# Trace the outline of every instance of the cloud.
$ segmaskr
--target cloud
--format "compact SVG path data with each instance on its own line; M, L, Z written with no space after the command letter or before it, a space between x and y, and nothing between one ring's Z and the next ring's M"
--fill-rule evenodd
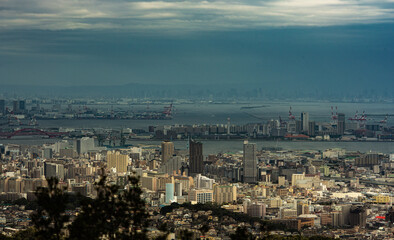
M112 29L135 30L153 29L158 30L217 30L291 26L325 26L372 23L393 22L394 18L394 0L389 0L376 1L372 0L303 0L235 1L231 0L205 1L188 0L182 1L149 1L101 0L81 0L77 1L61 0L0 0L0 29L30 29L53 30L78 29Z

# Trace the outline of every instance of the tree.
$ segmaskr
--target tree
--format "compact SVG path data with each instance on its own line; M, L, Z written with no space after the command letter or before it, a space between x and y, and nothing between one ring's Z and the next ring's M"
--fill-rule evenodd
M193 238L193 232L189 231L186 228L185 230L181 230L179 233L179 238L176 239L188 240L192 240Z
M43 239L48 240L55 239L59 240L63 237L62 230L65 223L68 222L69 218L65 213L68 196L65 192L65 188L59 187L58 183L60 182L55 178L47 179L48 187L42 187L38 188L35 194L37 198L38 209L31 215L32 221L34 226L36 230L35 234L37 239Z
M27 228L27 229L16 232L10 239L15 240L20 240L35 239L36 232L34 228Z
M200 228L201 229L199 229L203 236L205 237L205 234L210 230L210 226L208 224L204 223Z
M163 231L163 234L155 238L155 240L165 240L167 239L169 234L170 234L170 231L169 231L167 223L162 223L164 224L160 224L158 227L158 231L159 229L162 233Z
M135 177L128 177L129 184L127 189L121 189L116 185L111 185L107 184L105 175L102 175L100 181L95 185L98 195L96 199L84 199L81 203L81 211L70 227L70 239L98 239L102 238L115 239L147 239L146 235L148 222L148 215L145 209L145 202L141 198L142 190L138 187L139 179Z
M79 204L81 208L79 214L69 226L69 238L72 239L147 239L148 215L145 208L145 203L141 198L142 190L138 187L139 179L135 177L128 177L129 184L127 189L122 189L117 185L109 185L106 180L106 176L102 175L99 182L95 185L98 195L96 199L86 198L77 198L74 196L73 200L79 200L78 204L70 204L69 197L64 188L59 187L58 180L53 178L47 180L48 184L48 188L38 188L36 193L38 208L36 212L32 214L33 230L25 233L33 233L36 239L43 239L48 240L65 238L65 223L69 222L69 217L65 213L67 206L73 208Z
M16 200L12 203L20 206L22 205L25 206L29 203L27 199L25 198L20 198Z
M256 238L250 233L249 233L246 227L238 227L235 233L230 235L231 240L238 240L242 239L249 240L253 240Z

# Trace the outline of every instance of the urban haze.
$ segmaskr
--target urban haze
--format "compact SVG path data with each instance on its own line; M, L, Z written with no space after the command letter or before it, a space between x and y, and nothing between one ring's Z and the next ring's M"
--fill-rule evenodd
M0 239L11 239L287 239L394 239L394 2L390 0L244 0L181 1L121 0L0 0Z

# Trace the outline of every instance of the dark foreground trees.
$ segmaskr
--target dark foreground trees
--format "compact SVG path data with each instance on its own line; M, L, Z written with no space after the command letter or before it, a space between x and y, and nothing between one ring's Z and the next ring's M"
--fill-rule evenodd
M100 181L94 185L97 192L97 198L93 199L89 198L83 198L80 203L81 209L76 217L69 226L64 226L69 220L66 210L68 196L63 189L59 187L57 179L48 179L48 188L39 188L36 194L39 207L37 211L32 215L32 220L36 230L31 238L48 240L53 239L103 239L147 239L146 232L148 221L148 215L145 207L145 203L141 198L142 191L138 185L139 179L135 177L128 177L129 184L126 189L122 189L117 185L108 185L106 176L101 176Z
M138 185L138 179L134 177L129 177L129 182L128 189L122 189L117 185L108 185L106 182L106 176L102 176L96 187L98 195L96 199L85 199L82 203L81 212L73 222L69 228L70 232L70 239L99 239L103 237L110 239L147 239L146 232L148 221L148 215L145 209L145 203L141 198L142 191Z
M257 239L250 233L249 233L246 227L238 227L235 232L235 233L230 235L231 240L238 240L242 239L247 240L252 240Z
M69 216L65 212L68 199L68 195L66 194L64 188L59 187L57 178L51 178L47 180L48 184L48 188L41 187L37 189L36 193L38 208L35 213L31 216L33 224L36 230L35 233L36 239L43 239L47 240L54 239L60 240L62 236L62 232L65 223L69 221Z

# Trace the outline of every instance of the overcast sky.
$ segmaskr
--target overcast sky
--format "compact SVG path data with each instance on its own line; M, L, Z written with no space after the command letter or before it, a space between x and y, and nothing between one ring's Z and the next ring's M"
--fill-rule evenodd
M142 1L108 0L0 0L0 83L6 84L55 85L106 85L134 83L221 83L225 84L240 83L262 85L266 84L320 86L335 84L339 86L382 86L394 89L394 0L279 0L257 1L253 0L235 1Z

